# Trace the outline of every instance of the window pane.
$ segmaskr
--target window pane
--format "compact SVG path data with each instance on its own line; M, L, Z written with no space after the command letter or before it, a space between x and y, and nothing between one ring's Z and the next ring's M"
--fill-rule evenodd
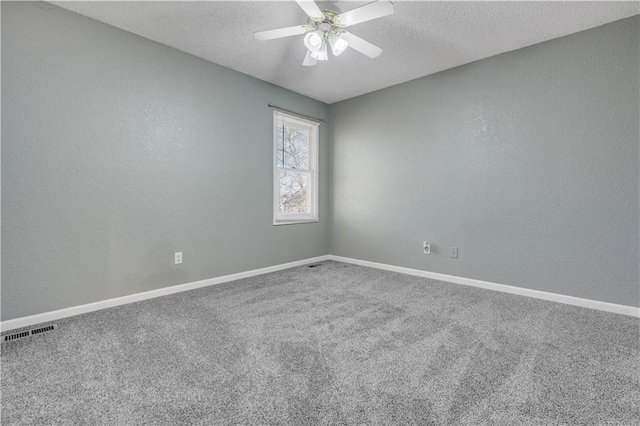
M283 120L279 120L279 124L277 130L277 165L281 168L291 168L309 170L309 129L298 127L290 124Z
M318 184L317 173L319 124L297 117L291 116L279 111L274 111L274 160L275 165L274 194L274 225L297 223L314 222L318 220Z
M279 204L278 208L280 213L290 214L301 213L305 214L310 213L309 196L310 195L309 174L302 172L279 171Z

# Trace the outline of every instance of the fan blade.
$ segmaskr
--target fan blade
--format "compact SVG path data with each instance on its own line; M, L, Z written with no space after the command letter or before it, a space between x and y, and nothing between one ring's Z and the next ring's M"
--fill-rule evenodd
M323 18L324 14L323 13L313 0L296 0L297 4L301 7L308 16L312 18Z
M372 44L365 40L350 33L346 32L342 32L339 36L348 42L348 46L373 59L377 57L382 53L382 49Z
M307 51L306 55L303 62L303 66L312 66L316 64L317 63L317 59L313 58L310 51Z
M255 32L254 37L258 40L264 41L267 40L304 34L308 30L303 26L291 26L293 27L288 27L269 30Z
M393 4L385 0L379 0L341 14L336 17L342 26L345 27L393 14L394 10Z

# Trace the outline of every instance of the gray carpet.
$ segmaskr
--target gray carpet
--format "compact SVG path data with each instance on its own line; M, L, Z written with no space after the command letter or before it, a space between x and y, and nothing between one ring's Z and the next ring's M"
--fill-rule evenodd
M414 424L425 425L480 424L640 424L640 324L639 319L329 261L314 268L302 267L60 320L56 331L2 345L2 424L154 425L207 424L333 424L364 425Z

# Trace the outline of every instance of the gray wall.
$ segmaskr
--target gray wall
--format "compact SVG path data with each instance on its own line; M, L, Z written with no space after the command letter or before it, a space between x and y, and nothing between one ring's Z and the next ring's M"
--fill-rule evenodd
M330 106L304 97L47 4L2 2L2 321L23 316L330 253L340 255L630 305L639 306L638 17L471 64ZM268 101L321 117L331 113L331 124L321 126L321 223L272 227L271 160L271 112ZM421 255L421 240L432 241L434 254ZM173 251L184 251L183 265L172 265ZM459 260L447 258L448 246L459 246Z
M265 105L270 102L326 118L329 106L45 3L2 3L2 320L9 319L193 281L328 254L328 129L321 126L320 223L273 227L272 222L272 111ZM183 251L185 263L173 266L173 251Z
M638 16L488 59L332 105L332 151L333 189L332 254L639 307L639 42ZM422 255L422 240L428 240L435 245L432 256ZM459 246L459 259L448 258L449 246Z

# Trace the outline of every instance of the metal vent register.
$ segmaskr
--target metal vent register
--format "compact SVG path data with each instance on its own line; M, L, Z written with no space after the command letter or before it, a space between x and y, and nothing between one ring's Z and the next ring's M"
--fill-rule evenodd
M51 324L53 325L49 325L33 329L18 332L9 334L2 336L2 343L13 341L40 334L58 329L56 324Z

